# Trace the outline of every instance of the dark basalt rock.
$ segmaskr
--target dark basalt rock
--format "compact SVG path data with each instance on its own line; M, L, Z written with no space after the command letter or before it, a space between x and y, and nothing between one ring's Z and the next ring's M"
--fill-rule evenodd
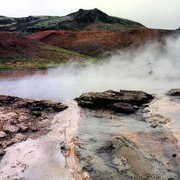
M81 96L75 99L78 103L78 105L85 108L94 109L101 109L108 110L116 112L124 113L128 113L128 114L136 112L141 106L147 103L154 98L153 97L153 96L142 91L133 91L121 90L118 92L119 91L107 90L109 91L99 92L91 92L82 94Z
M121 22L119 18L117 18L109 16L105 13L96 8L95 9L89 10L85 10L81 9L77 12L70 14L69 15L73 17L77 22L87 24L94 23L95 21L99 21L105 23L122 23L122 19Z
M180 99L180 88L176 88L178 89L172 89L166 93L169 95L174 96L178 96Z
M11 96L0 95L0 107L3 106L12 106L14 108L27 108L32 111L38 111L55 112L59 112L67 108L67 106L59 102L55 102L46 100L36 101L38 100L24 99L20 98Z

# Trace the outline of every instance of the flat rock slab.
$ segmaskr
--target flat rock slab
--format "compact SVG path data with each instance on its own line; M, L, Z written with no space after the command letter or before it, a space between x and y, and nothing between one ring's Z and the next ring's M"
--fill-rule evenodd
M13 144L27 139L28 138L36 138L40 136L48 133L50 124L51 124L51 120L53 119L54 115L61 111L66 110L67 106L57 101L51 101L43 100L39 101L30 99L26 99L10 96L0 95L0 149L4 149L8 146Z
M44 100L39 100L41 101L29 99L24 99L16 97L10 96L0 95L0 106L11 106L13 108L19 108L17 109L27 108L33 111L40 111L55 112L59 112L67 108L67 106L61 103L56 101Z
M116 112L130 114L135 112L143 105L149 102L153 99L153 96L142 91L134 91L122 90L118 91L108 90L109 91L99 92L94 92L84 93L79 97L75 99L78 103L78 105L85 108L94 109L101 109L108 110Z

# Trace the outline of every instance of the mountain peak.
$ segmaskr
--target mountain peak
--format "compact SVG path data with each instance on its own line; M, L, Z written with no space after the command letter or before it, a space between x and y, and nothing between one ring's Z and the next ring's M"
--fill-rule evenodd
M82 23L87 24L93 23L97 21L105 23L111 23L111 19L113 19L105 13L100 10L96 8L88 10L80 9L79 10L79 11L69 14L69 16L73 17L78 23Z
M93 8L95 9L84 10L86 9L79 9L78 13L79 12L99 12L104 13L102 11L97 8Z

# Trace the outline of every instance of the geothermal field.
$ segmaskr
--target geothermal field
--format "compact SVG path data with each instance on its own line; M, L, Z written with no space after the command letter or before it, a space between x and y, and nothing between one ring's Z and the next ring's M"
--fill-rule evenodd
M19 180L82 180L86 179L119 180L176 180L180 179L180 39L180 30L166 30L150 29L136 22L110 16L97 9L89 10L81 10L63 17L38 16L36 17L30 16L26 18L9 18L4 16L0 17L0 136L0 179Z

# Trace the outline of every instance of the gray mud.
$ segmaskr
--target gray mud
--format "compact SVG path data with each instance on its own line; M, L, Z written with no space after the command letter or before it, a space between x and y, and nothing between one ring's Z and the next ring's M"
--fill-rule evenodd
M180 159L178 155L179 151L179 147L177 143L177 140L169 130L162 126L153 127L143 119L143 117L139 114L133 115L119 116L108 112L98 111L81 110L82 117L79 123L78 137L77 140L79 156L83 169L91 179L138 179L162 179L166 180L171 178L176 179L180 179Z

